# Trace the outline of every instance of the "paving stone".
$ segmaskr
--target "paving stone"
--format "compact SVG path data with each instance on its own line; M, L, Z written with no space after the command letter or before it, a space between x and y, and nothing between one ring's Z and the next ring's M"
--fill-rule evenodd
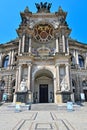
M0 106L0 130L87 130L87 103L86 103L82 106L75 106L75 111L70 112L63 108L67 107L66 106L66 104L58 105L60 104L56 105L62 108L62 109L53 110L53 108L55 108L55 104L44 104L43 105L44 108L48 108L52 106L52 109L48 110L43 110L41 106L41 104L37 106L40 106L41 110L36 111L32 110L24 110L18 113L15 113L14 108L14 107L10 109L10 107L9 106L13 104L7 104L5 103L4 105ZM54 105L54 107L53 106Z

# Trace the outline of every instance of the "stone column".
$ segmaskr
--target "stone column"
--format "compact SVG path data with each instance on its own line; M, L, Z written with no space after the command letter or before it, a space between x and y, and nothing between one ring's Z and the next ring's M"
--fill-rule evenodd
M14 55L14 50L12 50L12 56L11 61L11 65L13 65Z
M74 58L74 62L76 65L76 56L75 49L73 53Z
M21 80L21 75L22 67L23 66L19 65L19 69L18 80L18 91L20 86Z
M69 46L68 41L68 37L66 37L66 40L67 52L69 55Z
M30 89L31 81L30 83L31 79L31 64L28 64L28 90L30 90Z
M79 65L78 55L78 51L76 49L76 64Z
M56 53L60 52L59 51L59 43L57 35L56 37Z
M32 102L32 98L31 87L31 64L32 63L28 64L28 85L27 83L28 91L28 96L27 101L28 103Z
M18 54L22 53L21 52L21 42L22 42L20 37L19 41L19 45Z
M15 92L19 91L18 90L18 77L19 79L18 73L18 69L17 67L16 74L16 86L15 84L16 88L15 86Z
M17 95L18 94L14 93L13 102L15 104L17 99Z
M56 87L59 92L60 89L60 83L59 70L59 65L57 63L56 68L56 77L57 87Z
M10 50L9 56L8 67L9 68L10 68L11 62L11 52Z
M57 103L56 92L57 91L56 84L56 78L54 76L54 102Z
M25 33L22 38L22 53L24 53L24 49L25 43Z
M69 72L70 74L69 69L69 64L66 64L66 75L67 83L66 81L68 88L69 91L70 89L70 79Z
M29 53L31 53L31 35L29 38Z
M65 52L65 37L63 33L62 37L63 45L63 52Z

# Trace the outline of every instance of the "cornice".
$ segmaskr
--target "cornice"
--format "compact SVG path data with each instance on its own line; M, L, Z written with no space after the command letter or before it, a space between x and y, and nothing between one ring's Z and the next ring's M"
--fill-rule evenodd
M69 46L72 47L76 47L74 48L78 47L77 48L87 49L87 44L84 44L80 42L76 41L72 39L69 39Z

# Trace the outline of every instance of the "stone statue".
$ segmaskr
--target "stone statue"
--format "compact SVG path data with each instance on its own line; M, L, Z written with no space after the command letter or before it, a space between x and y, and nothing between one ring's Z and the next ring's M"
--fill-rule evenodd
M36 3L35 2L36 7L38 10L38 12L40 8L40 4Z
M49 3L47 8L48 10L49 12L52 4L52 3Z
M24 92L27 91L26 81L23 79L21 82L20 87L20 91Z
M44 8L47 8L47 2L44 3Z
M38 11L36 12L46 12L44 13L50 12L50 10L52 3L48 3L48 6L46 1L45 3L41 2L40 2L40 4L36 3L35 4Z
M41 1L40 6L41 9L42 7L43 9L44 5Z

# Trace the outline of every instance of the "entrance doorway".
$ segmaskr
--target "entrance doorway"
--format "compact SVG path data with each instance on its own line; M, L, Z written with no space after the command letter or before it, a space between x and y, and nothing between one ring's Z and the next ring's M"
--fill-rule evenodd
M39 89L39 102L42 103L48 103L48 84L40 84Z

